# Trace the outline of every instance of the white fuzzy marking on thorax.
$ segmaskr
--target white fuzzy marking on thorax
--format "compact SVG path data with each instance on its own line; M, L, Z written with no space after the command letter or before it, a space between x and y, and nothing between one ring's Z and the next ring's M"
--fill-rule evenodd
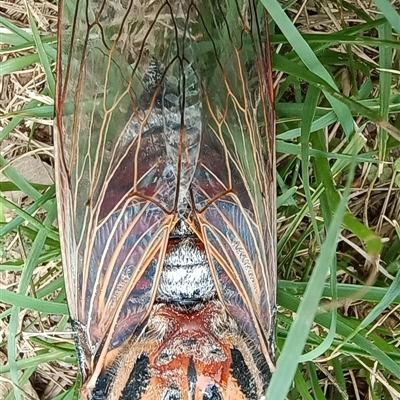
M199 249L191 238L184 238L175 246L171 252L166 255L158 289L157 300L165 303L174 302L183 304L209 300L214 297L216 292L214 283L208 263L206 255Z

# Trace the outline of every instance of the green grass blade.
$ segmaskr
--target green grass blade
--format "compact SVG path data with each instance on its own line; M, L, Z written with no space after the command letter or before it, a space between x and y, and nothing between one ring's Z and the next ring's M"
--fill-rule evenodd
M20 189L24 193L28 196L35 200L39 200L43 195L38 191L24 178L5 160L3 156L0 155L0 168L4 168L1 172ZM43 207L46 211L49 211L51 206L50 204L44 204Z
M278 360L276 370L272 377L270 385L267 391L267 400L284 400L289 390L291 383L296 371L299 357L302 353L306 339L307 339L321 295L329 264L335 255L337 241L340 231L340 227L345 211L346 202L348 197L350 187L351 177L345 192L336 210L334 217L327 233L326 239L323 245L302 301L297 312L297 317L291 327L281 355Z
M390 48L386 46L379 46L379 66L381 70L379 73L380 105L380 113L384 119L388 119L392 78L392 74L387 71L383 71L384 69L389 70L392 66L392 52ZM379 137L379 160L383 162L386 158L388 134L381 126L378 131ZM378 29L379 37L386 39L391 38L392 31L389 23L383 23Z
M0 76L8 75L14 72L20 71L20 70L25 68L30 65L39 61L39 54L30 54L14 58L12 58L2 62L0 62Z
M396 31L399 36L400 34L400 15L399 13L388 0L373 0L373 1L377 7L382 13L390 24L392 28Z
M58 303L52 301L48 301L40 299L29 297L24 294L15 293L4 289L0 289L0 298L3 303L12 305L18 307L37 311L48 314L57 314L68 315L68 309L66 304Z
M309 70L329 83L333 88L337 89L334 80L318 59L315 54L292 23L279 4L276 0L261 0L262 3L281 30L287 39ZM354 130L354 123L349 110L345 105L341 104L328 93L327 97L342 124L344 130L348 136L351 136Z
M41 64L43 67L46 74L47 83L50 91L50 95L53 99L55 96L55 81L53 73L51 67L51 62L55 60L49 60L48 55L45 50L45 46L42 41L34 19L33 19L31 11L29 5L27 5L29 23L33 33L33 36L40 59Z
M20 279L18 290L19 294L25 294L28 288L34 269L38 263L38 259L45 243L46 238L50 228L57 215L57 209L55 204L53 204L52 208L47 215L43 224L45 226L39 232L33 244L30 252L27 258L27 262ZM18 371L16 347L16 339L18 326L19 306L13 305L11 313L9 327L8 350L8 356L10 367L10 375L12 380L15 384L14 393L17 400L21 400L21 393L18 387L19 376Z

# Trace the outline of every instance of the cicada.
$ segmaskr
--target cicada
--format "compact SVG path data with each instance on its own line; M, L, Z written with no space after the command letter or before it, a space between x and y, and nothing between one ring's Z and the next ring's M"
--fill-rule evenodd
M264 394L274 367L274 318L276 306L276 241L274 157L274 117L272 76L265 11L257 0L63 0L60 5L59 27L57 116L55 138L59 223L66 290L82 381L81 395L86 400L259 399Z

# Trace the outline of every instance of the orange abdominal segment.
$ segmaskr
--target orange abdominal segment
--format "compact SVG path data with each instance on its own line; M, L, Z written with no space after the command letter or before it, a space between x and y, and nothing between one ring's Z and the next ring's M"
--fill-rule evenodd
M215 391L224 395L224 399L229 397L228 392L238 400L245 398L235 379L231 375L232 358L230 345L226 339L218 337L213 332L217 329L216 320L224 311L219 303L214 301L191 312L184 312L176 310L165 304L160 305L152 317L154 321L162 320L166 331L160 346L149 355L149 365L151 372L151 378L146 392L142 395L142 399L174 398L174 391L177 399L207 399L207 392L211 399Z
M150 357L150 364L153 369L157 379L165 384L171 383L171 372L180 382L176 382L179 388L185 386L191 377L186 372L194 369L197 377L196 386L206 386L211 380L223 388L228 380L231 361L229 344L223 343L210 332L213 317L220 311L214 302L201 309L188 314L177 312L165 305L160 306L159 315L169 319L169 325L172 329L168 332L163 343ZM169 361L169 354L172 356Z

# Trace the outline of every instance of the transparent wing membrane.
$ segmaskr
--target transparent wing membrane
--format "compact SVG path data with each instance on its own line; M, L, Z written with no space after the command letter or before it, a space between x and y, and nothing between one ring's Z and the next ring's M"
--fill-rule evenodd
M219 300L273 369L273 350L270 346L274 320L276 289L275 260L275 207L273 94L265 12L256 0L172 0L167 2L136 0L64 0L60 5L56 153L60 224L66 287L71 317L77 332L81 368L86 386L99 387L95 382L121 355L128 343L141 343L142 349L154 347L139 340L142 330L152 325L156 296L167 250L177 224L184 222L184 234L205 251Z

